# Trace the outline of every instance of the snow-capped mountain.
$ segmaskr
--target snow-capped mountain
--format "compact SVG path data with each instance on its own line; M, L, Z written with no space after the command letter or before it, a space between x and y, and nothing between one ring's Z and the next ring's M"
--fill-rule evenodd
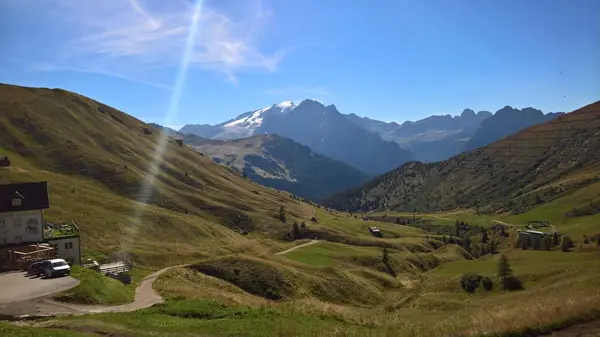
M232 140L262 134L275 134L289 138L301 144L309 146L312 150L330 157L341 160L368 174L378 174L399 166L412 158L410 152L402 149L396 143L384 140L378 135L368 131L352 122L332 105L326 106L317 101L307 99L296 105L292 101L287 101L260 109L244 113L226 122L210 127L203 125L186 125L179 131L183 133L191 133L206 138L225 140Z
M212 139L235 139L249 137L256 134L255 130L262 125L264 118L268 118L271 115L283 114L291 111L297 106L291 101L284 101L284 102L250 112L245 113L237 117L232 121L225 122L224 124L221 124L222 132L213 136Z

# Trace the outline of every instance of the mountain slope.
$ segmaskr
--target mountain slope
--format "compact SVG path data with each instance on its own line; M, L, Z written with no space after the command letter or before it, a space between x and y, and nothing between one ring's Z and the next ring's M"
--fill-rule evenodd
M489 205L492 210L509 210L519 212L536 204L549 201L600 179L600 107L600 101L587 106L543 124L536 125L488 146L452 158L443 162L428 164L412 162L385 174L362 186L331 197L323 201L325 205L349 211L382 209L427 210L447 209L457 207L472 207Z
M514 133L534 125L546 122L555 119L564 113L551 113L545 114L539 110L531 108L526 108L521 110L506 106L495 114L481 123L481 127L474 133L464 149L468 151L487 145Z
M309 147L300 144L292 140L273 134L271 135L261 135L229 141L203 139L194 135L189 135L184 139L187 144L191 145L200 152L211 157L220 163L234 168L248 176L252 180L266 186L289 191L299 196L316 200L348 188L360 185L366 181L367 176L363 173L344 163L313 152Z
M410 152L402 149L395 143L382 140L381 137L362 128L351 122L332 105L326 106L318 102L310 100L304 100L297 106L289 101L243 114L234 119L215 126L211 133L217 132L207 138L224 139L233 139L246 137L259 134L277 134L308 146L314 151L335 159L341 160L367 174L378 174L395 168L412 158ZM182 128L180 132L193 132L197 130L196 126L187 125ZM202 137L208 137L206 133L195 133Z
M159 144L160 131L128 115L101 103L68 91L0 85L0 155L9 155L12 166L0 169L0 183L43 180L48 181L51 207L44 215L51 221L76 221L83 231L84 248L97 252L108 253L123 249L133 254L138 261L150 265L164 265L179 259L259 248L253 240L239 234L243 230L279 237L290 230L274 217L281 205L285 206L290 219L311 217L312 209L309 205L292 199L287 195L251 182L235 172L219 165L186 146L181 147L172 139L167 139L163 156L153 165L155 150ZM277 245L276 241L268 241L269 245Z
M444 160L463 151L467 142L485 119L489 118L492 114L486 111L481 111L477 113L470 109L465 109L459 116L441 115L431 116L414 122L409 121L399 124L393 122L387 123L351 114L347 116L352 122L368 130L379 134L383 139L395 142L403 148L410 150L414 155L414 159L423 162L431 162Z

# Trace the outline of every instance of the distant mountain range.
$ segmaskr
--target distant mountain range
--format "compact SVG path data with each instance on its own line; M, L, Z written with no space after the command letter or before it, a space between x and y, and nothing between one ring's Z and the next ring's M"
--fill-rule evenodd
M395 142L383 140L379 135L369 131L349 120L346 115L341 114L334 105L326 106L314 100L305 100L297 105L289 101L245 113L233 119L214 126L204 125L186 125L179 131L183 133L191 133L202 137L225 140L241 138L261 134L277 134L308 146L314 151L335 159L341 160L359 170L368 174L379 174L397 167L413 158L410 151L403 149Z
M505 211L519 213L537 204L550 201L599 180L600 162L600 101L568 114L552 114L544 115L538 110L529 108L521 110L505 107L484 121L467 146L477 149L453 157L445 161L427 164L411 162L376 178L364 185L327 198L322 202L326 206L348 211L399 210L437 211L458 208L486 208L488 212ZM527 128L484 147L478 147L506 132L513 132L528 123L533 124L544 118L550 121Z
M147 123L148 125L156 128L162 131L167 135L173 137L183 137L184 135L185 134L181 133L178 131L171 128L167 127L154 123Z
M504 108L498 111L492 116L482 121L480 126L471 136L464 149L464 150L469 151L489 144L534 125L543 123L554 119L559 116L565 114L561 112L544 114L542 111L529 107L521 110L513 108L509 106L505 106Z
M378 174L389 171L410 160L425 162L433 162L445 160L457 154L483 146L533 125L554 119L563 113L550 113L545 115L540 111L532 108L516 109L507 106L496 113L466 109L458 116L444 115L437 115L413 122L409 121L400 124L393 122L388 123L352 114L341 114L334 105L326 106L314 100L305 100L296 106L293 102L287 101L257 110L247 112L225 122L215 125L186 125L179 131L184 134L190 133L205 138L226 140L243 138L259 134L278 134L308 146L314 151L342 161L368 174Z
M250 179L263 185L291 192L296 195L317 201L324 197L351 187L357 186L367 181L367 175L345 163L314 152L307 146L298 143L290 139L284 138L274 134L266 135L258 135L230 141L206 139L189 133L184 139L185 143L192 146L198 151L213 158L216 162L233 168L242 173Z
M441 115L428 117L414 122L409 121L399 124L393 122L387 123L351 114L347 116L351 121L364 128L380 135L383 139L396 142L402 147L412 152L415 160L426 162L432 162L446 159L465 150L466 145L470 138L476 131L484 120L493 115L485 110L477 113L470 109L465 109L460 116Z

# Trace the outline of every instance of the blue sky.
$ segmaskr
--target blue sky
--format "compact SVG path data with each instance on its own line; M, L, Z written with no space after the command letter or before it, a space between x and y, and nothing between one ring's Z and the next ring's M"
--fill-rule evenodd
M197 33L191 41L190 60L185 84L176 113L165 121L190 24L195 0L1 0L0 8L0 82L30 86L58 87L77 92L118 108L143 120L178 126L188 123L218 123L244 112L287 100L316 99L328 104L335 104L342 113L352 113L386 121L416 120L433 114L458 114L465 108L495 111L507 105L519 108L532 106L545 111L569 111L600 99L600 1L594 0L489 0L374 0L203 0Z

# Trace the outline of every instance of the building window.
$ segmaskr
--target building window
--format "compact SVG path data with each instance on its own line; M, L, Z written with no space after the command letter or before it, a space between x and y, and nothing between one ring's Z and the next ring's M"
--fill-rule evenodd
M73 243L71 242L66 242L65 245L65 249L72 249L73 247Z
M16 199L12 199L12 205L13 207L20 206L21 206L21 204L22 200L18 198L14 198Z

